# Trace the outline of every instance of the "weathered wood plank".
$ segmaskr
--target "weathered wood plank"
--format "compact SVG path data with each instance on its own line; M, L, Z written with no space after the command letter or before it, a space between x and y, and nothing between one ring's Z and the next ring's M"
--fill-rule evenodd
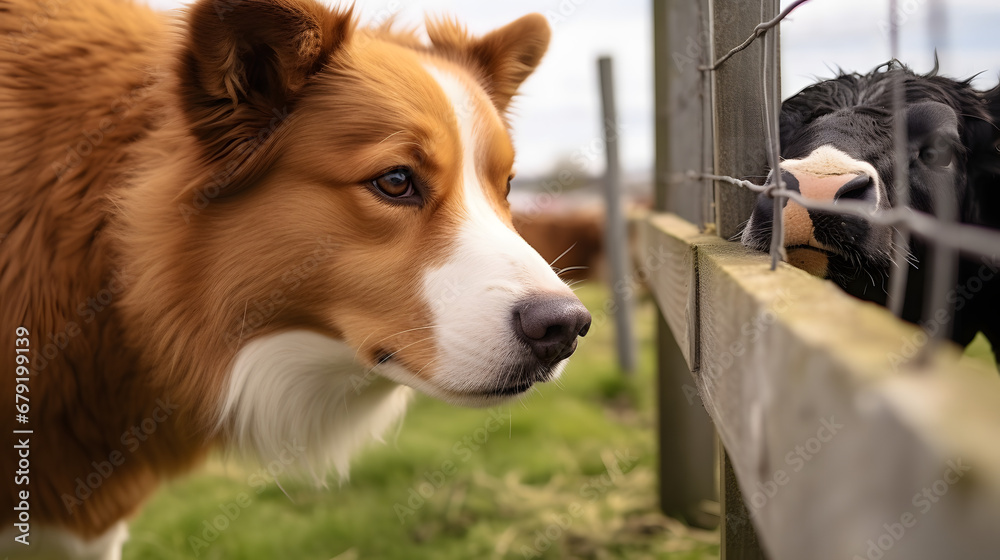
M672 214L655 214L640 227L640 242L646 254L657 255L658 266L649 268L649 281L651 285L669 286L673 289L654 291L657 303L673 334L690 370L698 370L698 337L696 300L697 272L695 253L696 243L708 243L719 241L717 237L701 234L695 226Z
M736 243L693 241L697 279L695 296L701 365L695 375L701 396L726 448L763 546L772 560L995 558L1000 548L1000 444L1000 379L986 368L960 361L957 348L942 345L926 368L896 364L895 358L910 343L922 340L919 330L892 317L885 309L848 296L832 284L785 265L771 272L767 255L750 252ZM690 239L691 225L677 225L677 220L654 217L648 222L653 229L676 228L649 239ZM662 278L651 285L659 301L673 302L678 286ZM677 264L671 275L684 278L686 272Z

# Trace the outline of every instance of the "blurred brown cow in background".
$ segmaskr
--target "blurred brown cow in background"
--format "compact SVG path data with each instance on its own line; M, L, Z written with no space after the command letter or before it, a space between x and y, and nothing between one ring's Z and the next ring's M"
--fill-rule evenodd
M514 226L524 239L548 262L558 270L566 270L559 275L565 280L571 281L598 278L602 277L604 242L604 219L603 208L595 207L558 212L534 213L513 213Z
M603 178L560 173L543 180L522 180L516 183L509 196L514 226L524 239L548 262L558 270L566 271L559 275L566 281L592 280L609 281L605 255L605 204L603 192ZM652 188L643 176L625 182L622 194L626 215L632 217L641 215L652 207ZM637 241L633 222L629 219L628 228L630 263L637 255Z

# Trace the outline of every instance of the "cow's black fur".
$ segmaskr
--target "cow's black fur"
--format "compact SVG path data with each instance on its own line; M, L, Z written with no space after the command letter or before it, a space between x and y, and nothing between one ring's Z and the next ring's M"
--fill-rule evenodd
M986 92L974 90L969 81L958 81L932 74L919 75L892 61L867 74L846 73L808 87L783 103L779 121L783 159L803 158L821 145L831 145L858 160L870 162L879 174L883 188L888 185L888 200L893 204L893 144L892 81L903 79L907 119L911 207L933 214L935 193L949 195L957 202L962 222L1000 229L1000 85ZM851 294L885 305L891 231L849 218L812 212L816 238L839 249L842 254L830 257L829 277ZM955 306L953 340L966 345L982 329L1000 355L1000 253L1000 248L989 263L977 257L963 256L955 288L948 297ZM903 316L916 323L922 316L923 289L929 261L927 244L915 238L911 245L913 260ZM750 246L763 249L770 244L769 210L743 239ZM759 215L771 204L762 200L758 205Z

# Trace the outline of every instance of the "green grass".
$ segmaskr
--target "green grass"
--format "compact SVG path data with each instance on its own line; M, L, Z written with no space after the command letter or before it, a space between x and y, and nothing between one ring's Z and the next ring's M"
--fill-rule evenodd
M982 362L988 368L996 368L996 360L994 352L989 341L982 332L979 332L970 344L964 349L964 356L969 359L978 360Z
M371 446L353 462L350 482L318 489L288 473L278 474L283 492L265 470L262 478L256 466L214 460L196 474L166 485L133 522L125 559L159 560L195 557L209 559L292 559L296 560L553 558L634 559L661 558L692 560L718 558L718 534L688 528L657 513L652 327L654 310L649 301L640 301L637 309L642 364L634 379L625 379L614 364L614 343L611 323L597 321L559 382L545 384L527 398L492 410L461 409L422 396L412 405L400 433L387 444ZM577 292L591 310L601 309L609 294L598 284L584 284ZM224 530L206 533L206 523L228 521ZM504 423L490 422L491 414L499 415Z

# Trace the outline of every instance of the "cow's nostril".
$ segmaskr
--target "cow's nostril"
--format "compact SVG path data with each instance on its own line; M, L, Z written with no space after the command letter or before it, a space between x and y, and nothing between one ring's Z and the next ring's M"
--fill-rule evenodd
M526 344L541 362L548 364L568 358L575 351L577 337L586 335L591 323L591 315L576 297L546 294L529 297L517 304L514 308L512 317L514 330L520 340Z
M843 185L837 191L834 197L834 201L843 200L848 200L875 201L875 182L868 174L861 174Z

